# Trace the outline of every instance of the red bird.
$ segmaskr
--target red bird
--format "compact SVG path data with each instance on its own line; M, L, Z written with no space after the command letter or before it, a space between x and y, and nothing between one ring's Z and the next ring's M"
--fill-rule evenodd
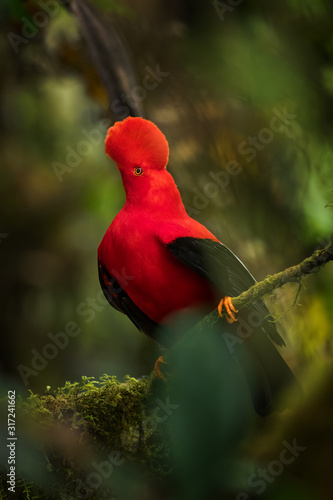
M224 328L237 335L235 309L230 298L239 294L254 284L255 280L240 260L205 227L190 217L186 212L174 180L166 168L169 152L168 142L156 125L146 119L129 117L108 129L104 150L116 163L121 175L126 194L125 205L112 222L98 248L99 277L104 294L113 307L127 315L137 328L166 347L170 347L177 339L163 338L159 332L159 325L167 322L171 314L189 308L215 309L219 299L223 297L218 307L220 314L224 305L228 324L224 322ZM251 354L252 364L257 374L255 391L251 388L253 404L259 414L264 415L273 409L278 390L294 380L293 374L267 336L280 345L284 344L274 325L264 318L270 314L261 300L244 309L239 314L246 320L251 312L259 314L262 321L242 348L247 348Z

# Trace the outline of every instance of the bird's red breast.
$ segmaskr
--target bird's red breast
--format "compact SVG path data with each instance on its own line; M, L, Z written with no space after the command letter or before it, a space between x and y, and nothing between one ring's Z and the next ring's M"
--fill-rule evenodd
M215 237L203 226L188 217L183 217L179 220L168 219L153 211L144 213L139 210L132 210L131 206L126 205L117 216L107 231L99 247L99 261L103 263L111 275L122 279L121 285L132 300L149 318L158 323L162 322L172 313L189 307L208 306L214 307L216 303L213 289L207 280L177 260L165 246L178 237L212 238L217 241Z

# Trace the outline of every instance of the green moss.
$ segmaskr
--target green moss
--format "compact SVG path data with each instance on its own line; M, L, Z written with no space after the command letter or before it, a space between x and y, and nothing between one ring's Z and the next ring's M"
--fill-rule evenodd
M17 426L20 431L20 445L23 449L23 455L31 457L30 464L25 463L18 465L15 495L11 494L10 498L30 499L35 498L47 499L52 498L112 498L113 482L117 482L115 471L120 473L130 465L135 465L149 474L164 476L168 469L163 461L166 453L161 433L162 426L154 413L154 404L151 399L152 377L140 379L126 377L124 382L120 382L113 376L103 375L99 380L84 376L80 382L66 382L65 386L54 390L48 387L44 395L31 394L26 401L21 402L17 408L19 419ZM0 483L0 498L7 498L6 470L3 470L3 478Z

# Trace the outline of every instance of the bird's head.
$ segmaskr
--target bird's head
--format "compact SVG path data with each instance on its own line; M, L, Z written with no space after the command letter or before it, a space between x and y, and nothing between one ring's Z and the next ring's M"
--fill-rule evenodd
M108 130L105 142L105 151L116 163L121 174L126 194L126 203L138 205L143 209L144 205L151 213L181 213L185 212L179 192L171 175L166 169L168 161L169 150L168 143L164 135L155 124L148 120L138 117L129 117L124 120L116 123Z
M161 170L165 169L168 161L169 150L168 143L164 135L155 124L148 120L138 117L129 117L124 120L117 122L108 130L105 142L105 151L116 163L122 175L127 177L136 176L143 176L151 171Z

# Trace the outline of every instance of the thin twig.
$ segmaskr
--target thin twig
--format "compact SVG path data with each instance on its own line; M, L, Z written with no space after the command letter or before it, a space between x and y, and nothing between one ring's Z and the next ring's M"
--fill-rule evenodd
M244 308L265 295L273 293L277 289L290 282L297 282L300 284L301 279L310 274L318 272L322 266L333 259L333 240L326 247L320 250L316 250L312 255L304 260L300 263L274 275L268 276L262 281L255 284L253 286L236 297L232 297L232 302L237 310ZM202 320L205 326L214 324L219 318L217 310L214 310Z

